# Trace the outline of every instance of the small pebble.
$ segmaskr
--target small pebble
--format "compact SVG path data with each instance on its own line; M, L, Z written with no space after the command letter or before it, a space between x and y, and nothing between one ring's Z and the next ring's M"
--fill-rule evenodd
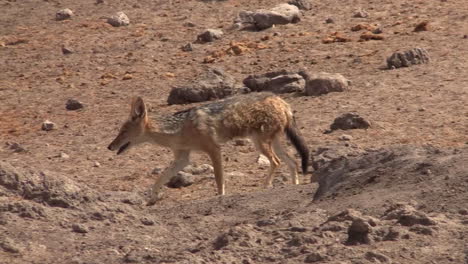
M73 16L73 12L69 9L67 8L65 9L59 10L56 14L56 20L59 21L69 19Z
M45 120L42 124L42 130L46 131L50 131L54 129L55 129L56 125L56 124L48 120Z

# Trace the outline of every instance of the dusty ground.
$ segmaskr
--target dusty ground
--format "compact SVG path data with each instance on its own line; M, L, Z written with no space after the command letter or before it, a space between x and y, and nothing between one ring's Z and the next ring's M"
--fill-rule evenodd
M238 11L272 7L281 1L106 1L99 5L92 1L1 1L0 34L0 153L2 177L0 184L0 263L298 263L315 260L321 263L467 263L467 179L468 107L468 6L462 0L440 1L314 1L312 10L304 12L300 22L257 32L229 31ZM279 172L273 190L263 190L260 184L267 170L257 164L252 146L225 145L228 197L216 197L212 175L201 175L192 186L180 189L168 189L164 200L150 209L143 205L146 190L158 175L151 174L154 168L163 168L171 161L171 153L163 148L145 146L118 157L105 149L128 114L129 97L140 94L151 104L152 114L169 113L188 106L167 106L166 101L171 86L189 82L209 67L220 67L240 81L249 75L284 69L341 73L353 82L350 91L317 97L284 96L294 109L303 133L311 149L332 146L360 150L351 159L364 158L379 149L396 153L405 163L393 162L388 166L366 162L333 194L311 202L317 186L305 175L302 186L292 186L280 177L286 168ZM347 244L348 228L356 217L332 225L327 219L345 209L357 209L367 217L376 217L369 244L351 245ZM430 53L431 63L395 70L384 70L385 59L394 52L422 46ZM373 124L370 129L323 134L337 115L350 111L358 112ZM237 56L224 56L209 64L202 63L213 52L228 48L231 41L260 43L265 47ZM396 210L398 202L404 202L432 221L405 225L398 219L388 219L388 210ZM193 52L182 52L180 47L195 40L197 34L207 28L222 28L225 32L223 39L207 44L195 44ZM349 29L359 23L379 23L385 40L358 42L360 33ZM129 27L113 28L102 18L123 10L132 21ZM335 31L352 38L351 42L323 44L322 39ZM54 21L55 11L68 7L76 14L71 20ZM83 110L67 111L64 104L71 97L86 104ZM40 129L46 118L56 123L57 129L47 132ZM415 25L426 20L430 21L429 31L413 32ZM370 12L367 18L352 17L359 7ZM351 135L350 148L338 139L343 134ZM208 163L204 155L194 155L194 164ZM21 176L7 182L6 177L16 169ZM390 229L399 234L395 239L385 239ZM73 54L63 55L62 45L72 49ZM80 233L75 224L79 224L88 233ZM50 192L61 199L50 200ZM55 179L62 184L47 184ZM330 17L335 23L324 23Z

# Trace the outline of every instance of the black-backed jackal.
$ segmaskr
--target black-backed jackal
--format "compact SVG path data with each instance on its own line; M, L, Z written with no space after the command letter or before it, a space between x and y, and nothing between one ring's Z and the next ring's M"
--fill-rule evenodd
M188 165L190 151L197 150L207 153L213 164L218 195L225 195L225 182L223 172L220 144L234 138L250 137L258 150L270 160L270 168L265 183L266 188L272 185L274 172L280 164L280 158L286 163L289 169L293 184L298 184L297 165L294 159L287 154L280 144L280 136L285 134L292 143L302 158L302 172L306 174L309 157L309 151L303 139L298 132L290 106L279 97L270 93L254 93L249 94L236 96L215 102L181 111L162 118L157 122L158 128L153 127L149 120L145 104L140 97L134 99L131 106L130 117L122 126L118 135L107 148L112 151L117 150L118 155L132 147L145 142L153 143L170 148L174 154L174 160L154 184L148 205L152 205L159 199L161 187L179 171Z

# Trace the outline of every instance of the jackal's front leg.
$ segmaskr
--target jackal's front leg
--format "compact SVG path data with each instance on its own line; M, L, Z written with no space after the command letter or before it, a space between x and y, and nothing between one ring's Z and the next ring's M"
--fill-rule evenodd
M152 188L150 199L147 204L149 206L154 205L160 198L160 191L163 185L165 184L174 176L185 167L189 164L189 157L190 151L176 151L174 154L174 160L169 167L164 170L161 175L155 183Z

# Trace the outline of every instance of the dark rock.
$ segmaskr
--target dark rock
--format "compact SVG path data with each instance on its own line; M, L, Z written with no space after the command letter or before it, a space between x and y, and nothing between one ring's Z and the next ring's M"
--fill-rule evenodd
M428 52L425 49L421 48L416 48L402 52L397 52L393 54L388 58L387 59L387 65L388 69L407 67L414 65L428 63L430 60Z
M324 21L326 22L324 23L331 24L335 22L333 18L328 18Z
M69 110L76 110L81 109L85 106L80 101L73 99L68 99L66 103L66 109Z
M276 224L275 223L275 221L271 219L268 219L264 220L260 220L256 222L256 225L260 227L272 225Z
M193 184L194 182L194 178L192 174L181 171L182 172L178 172L176 176L172 177L168 183L167 184L168 187L173 188L180 188L189 186Z
M303 77L297 73L293 73L282 70L284 71L272 72L267 73L260 75L252 75L243 80L243 84L247 87L252 91L270 91L276 93L287 93L303 91L305 86L305 81Z
M213 246L215 250L219 250L225 247L229 244L229 235L227 234L223 234L219 236L218 236L215 241L214 240Z
M238 88L235 79L220 69L209 69L206 73L199 77L199 79L192 82L193 84L175 87L170 92L167 102L170 104L183 104L207 101L215 99L220 99L237 93Z
M322 261L326 259L326 257L320 253L316 252L310 254L308 254L304 260L305 263L313 263Z
M331 130L335 130L339 129L343 130L354 129L366 129L370 127L371 126L370 122L365 119L356 113L345 113L336 118L330 127Z
M185 52L188 52L193 51L193 44L191 43L189 43L181 47L181 50Z
M155 224L155 221L146 217L145 217L141 219L141 223L148 226L151 226Z
M3 251L11 253L19 253L22 251L22 247L16 242L9 238L3 235L0 238L0 248L4 250Z
M346 242L346 243L350 245L363 244L370 244L372 241L370 235L370 234L372 230L371 226L364 220L362 219L357 219L353 221L351 225L348 229L348 238Z
M434 234L434 230L432 228L424 226L419 225L415 225L410 228L409 231L419 234L431 236Z
M45 120L42 124L41 129L45 131L50 131L54 129L55 129L56 126L55 123L52 122L48 120Z

